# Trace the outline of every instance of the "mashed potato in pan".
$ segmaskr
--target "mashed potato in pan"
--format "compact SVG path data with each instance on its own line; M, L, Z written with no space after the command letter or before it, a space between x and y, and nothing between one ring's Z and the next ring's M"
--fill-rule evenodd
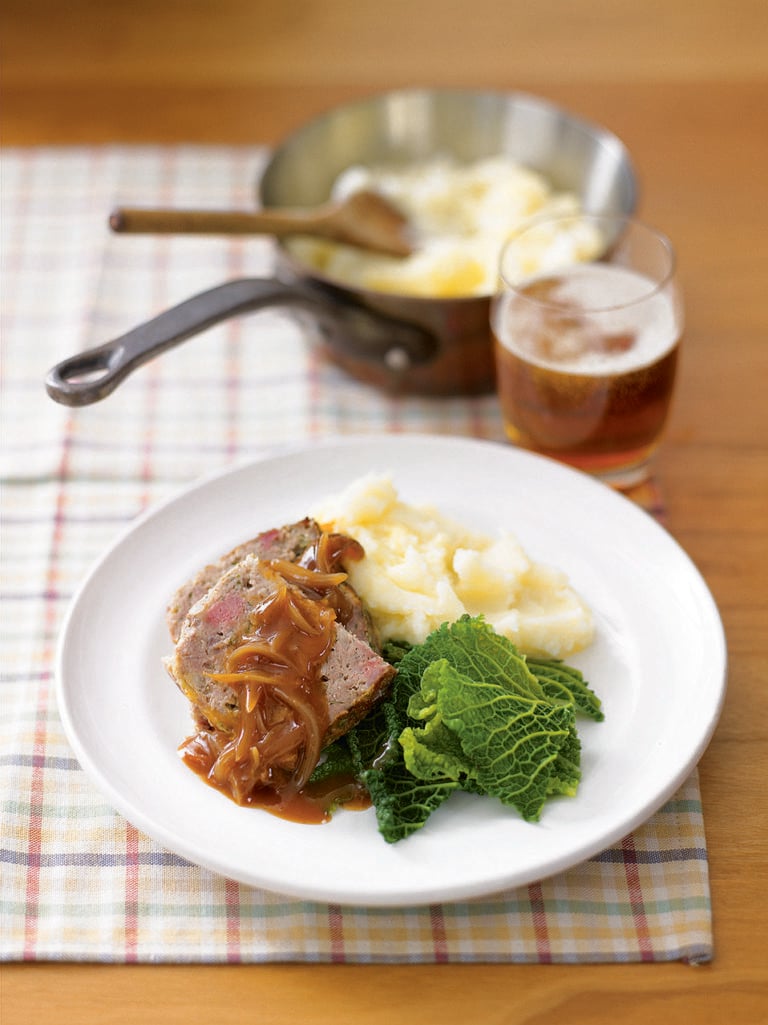
M320 239L296 238L285 243L299 260L332 278L351 286L396 294L432 298L450 298L491 295L496 288L498 260L503 243L529 218L547 213L572 216L569 227L560 227L545 250L526 253L526 275L547 270L552 259L557 267L564 260L579 261L592 259L602 248L602 240L593 225L579 216L582 210L575 194L555 191L542 175L501 154L465 165L443 156L402 168L353 166L344 171L333 187L333 197L339 199L361 189L371 189L387 196L407 217L414 235L415 251L407 258L395 258Z
M564 573L530 560L513 535L502 530L495 539L465 528L431 507L407 505L400 498L390 476L368 474L312 512L318 521L361 542L367 557L346 567L351 583L370 610L384 640L397 639L420 644L432 630L465 614L484 615L499 633L509 638L526 654L564 658L590 644L593 636L592 613L570 586Z

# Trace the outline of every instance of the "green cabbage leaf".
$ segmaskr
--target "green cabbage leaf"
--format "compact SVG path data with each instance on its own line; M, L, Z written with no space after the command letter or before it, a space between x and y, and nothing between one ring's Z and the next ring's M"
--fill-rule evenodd
M511 641L497 634L483 618L465 616L454 623L441 626L419 645L390 644L383 653L398 669L390 696L346 736L345 742L357 775L368 787L376 812L379 830L388 843L399 841L422 827L432 813L457 789L487 795L514 809L526 820L536 822L549 797L575 795L580 779L580 743L576 730L577 713L599 721L603 718L600 702L578 671L558 661L525 658Z

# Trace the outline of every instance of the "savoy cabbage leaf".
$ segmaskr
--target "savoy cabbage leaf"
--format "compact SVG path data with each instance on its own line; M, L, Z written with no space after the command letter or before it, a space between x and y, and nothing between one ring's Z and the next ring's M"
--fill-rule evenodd
M559 661L527 658L480 617L465 616L451 624L444 624L419 645L389 644L383 653L398 668L389 697L347 735L346 742L356 773L370 791L381 835L389 842L401 840L422 827L433 811L458 789L489 795L516 809L525 820L536 821L550 795L574 795L580 779L580 744L574 724L577 712L599 721L603 716L599 701L576 670Z

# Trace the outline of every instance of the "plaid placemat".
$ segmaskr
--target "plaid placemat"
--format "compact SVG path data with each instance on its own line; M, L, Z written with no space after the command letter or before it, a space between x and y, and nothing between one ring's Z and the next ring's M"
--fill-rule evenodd
M117 335L180 299L232 277L270 273L271 249L268 241L110 237L104 224L113 204L247 206L263 154L257 147L106 148L6 150L2 155L3 324L2 431L2 684L0 770L2 817L0 853L3 958L106 961L545 962L686 960L699 963L712 957L711 911L703 818L696 772L651 821L608 850L558 877L486 898L420 908L352 908L291 899L238 884L192 865L158 846L106 805L73 756L60 725L53 693L52 665L58 633L70 597L100 554L134 516L193 478L288 442L381 431L444 433L502 440L494 397L434 400L386 397L346 377L309 347L299 324L283 311L265 311L216 327L136 372L105 402L75 411L50 402L41 385L48 368L67 355ZM650 485L633 496L653 514L664 515L658 490Z

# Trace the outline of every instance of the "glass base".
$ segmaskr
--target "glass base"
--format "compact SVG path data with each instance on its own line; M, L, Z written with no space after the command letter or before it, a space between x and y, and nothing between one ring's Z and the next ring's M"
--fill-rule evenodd
M630 464L624 464L617 466L596 465L588 460L572 459L561 455L553 456L547 452L548 456L598 479L616 490L626 490L636 487L648 480L651 475L651 462L650 458Z
M644 462L611 470L585 471L597 477L605 483L618 490L629 490L647 481L651 475L651 460L647 458Z
M653 445L619 455L615 453L588 453L549 449L529 444L513 429L507 428L508 439L514 444L529 451L542 455L581 471L602 481L616 490L626 490L636 487L649 479L651 475L652 456L658 445Z

